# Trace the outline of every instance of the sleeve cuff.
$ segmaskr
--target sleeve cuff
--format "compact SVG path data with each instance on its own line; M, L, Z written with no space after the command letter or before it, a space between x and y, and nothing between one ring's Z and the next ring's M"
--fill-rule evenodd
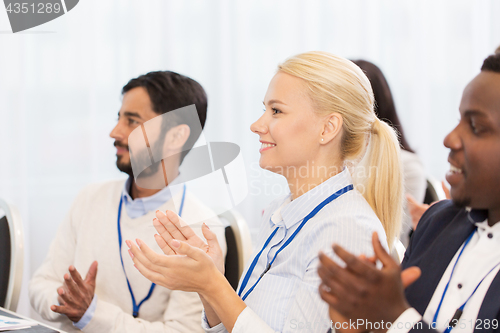
M409 308L400 315L393 323L391 327L386 333L407 333L412 330L416 323L422 320L422 316L413 308Z
M266 323L254 312L247 306L240 314L237 319L233 328L232 333L251 333L255 332L266 333L279 333L275 331Z
M203 329L206 333L222 333L226 332L227 333L227 331L224 325L221 323L211 328L206 317L205 310L202 311L201 320L201 325Z
M97 304L97 295L94 295L93 299L90 305L82 317L78 322L72 324L76 327L81 330L90 322L94 315Z

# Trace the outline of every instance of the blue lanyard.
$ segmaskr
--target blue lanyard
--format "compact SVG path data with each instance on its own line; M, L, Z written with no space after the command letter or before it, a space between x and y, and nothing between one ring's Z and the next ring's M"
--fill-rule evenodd
M471 294L467 299L456 311L453 317L450 321L448 326L443 333L448 333L455 327L459 320L463 312L464 307L470 299L475 293L484 280L494 269L500 265L500 261L482 278ZM446 285L440 301L432 322L433 327L436 327L436 323L442 304L450 283L456 266L465 248L473 236L477 229L474 230L467 239L464 244L460 252L454 265L448 282Z
M126 278L128 288L132 299L133 311L133 318L138 318L139 310L143 303L148 300L151 296L156 285L155 283L152 283L148 293L146 297L138 304L137 303L128 278L124 267L122 255L121 251L122 245L121 222L120 224L121 216L121 211L123 200L121 196L118 210L117 227L118 231L119 251L122 268ZM186 191L186 186L184 183L183 193L179 210L179 215L181 217L184 204L185 197Z
M353 189L353 184L347 186L336 192L327 198L312 210L303 220L299 226L291 236L279 249L276 253L271 261L255 283L246 293L242 298L243 302L253 290L270 268L278 255L285 247L289 245L308 220L315 216L323 207L343 194L348 192ZM246 286L261 255L264 250L269 244L272 239L275 235L279 227L276 227L266 241L263 247L253 260L243 280L239 289L238 294L241 298L242 293Z

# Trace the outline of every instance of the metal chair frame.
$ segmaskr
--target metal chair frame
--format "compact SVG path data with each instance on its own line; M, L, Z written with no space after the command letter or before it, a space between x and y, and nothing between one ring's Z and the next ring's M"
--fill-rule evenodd
M24 260L24 236L21 216L17 208L1 199L0 200L0 208L4 211L7 221L9 229L11 244L11 251L9 279L5 303L5 308L6 308L12 311L16 311L22 284Z

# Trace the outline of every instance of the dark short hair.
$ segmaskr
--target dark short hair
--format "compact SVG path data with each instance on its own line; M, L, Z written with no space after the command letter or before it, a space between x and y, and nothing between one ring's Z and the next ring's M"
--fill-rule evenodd
M485 59L481 68L481 71L488 71L500 73L500 53L496 53L494 54L489 56Z
M392 94L386 79L381 70L374 64L365 60L352 60L356 65L361 68L368 78L371 84L374 95L375 103L375 112L378 118L384 121L393 127L394 127L398 134L401 147L405 150L410 152L414 152L410 147L405 137L401 123L397 114Z
M199 121L203 130L206 121L207 109L207 96L202 86L196 81L183 75L170 71L153 71L130 80L122 89L122 95L135 88L140 87L145 88L151 101L152 110L159 115L190 105L195 104ZM201 132L195 128L190 128L190 135L183 147L183 151L180 157L180 164L184 158L200 136ZM196 119L187 119L189 113L185 115L181 114L179 119L175 119L176 123L164 124L163 129L165 133L173 127L182 124L189 124L195 123Z

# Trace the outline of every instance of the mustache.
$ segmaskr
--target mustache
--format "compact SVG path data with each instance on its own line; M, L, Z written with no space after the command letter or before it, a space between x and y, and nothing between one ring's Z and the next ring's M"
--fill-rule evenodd
M124 144L119 141L115 141L114 144L115 147L125 148L125 149L129 150L129 146L126 144Z

